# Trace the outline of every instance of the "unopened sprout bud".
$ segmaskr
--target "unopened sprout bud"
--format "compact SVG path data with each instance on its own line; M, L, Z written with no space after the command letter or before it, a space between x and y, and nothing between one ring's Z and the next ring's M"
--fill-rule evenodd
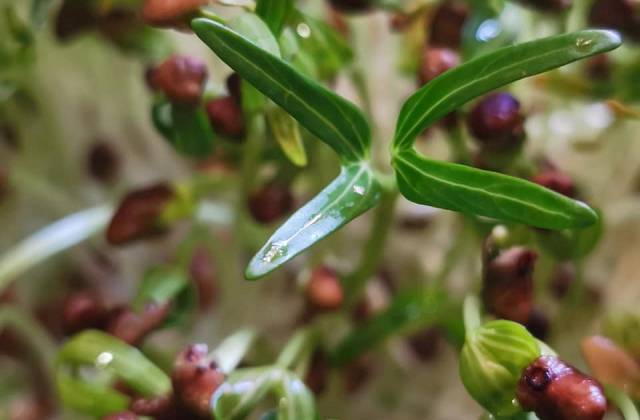
M425 47L422 53L418 74L418 79L420 84L424 85L443 73L459 65L460 63L460 57L457 52L449 48L431 47Z
M545 12L561 12L568 9L572 6L573 0L519 0L523 5Z
M107 332L125 342L132 345L138 344L151 332L162 325L166 319L170 311L170 304L150 304L144 309L143 313L139 314L128 308L123 307L112 310L109 316L106 328Z
M328 311L338 310L342 304L344 295L342 285L335 270L325 266L321 266L313 270L306 286L306 297L309 304L314 310L323 312Z
M497 320L486 323L473 331L468 331L465 343L462 350L459 369L463 384L471 396L489 412L499 417L507 417L517 413L522 410L516 400L516 388L522 372L529 364L540 356L541 352L538 342L521 324L504 320Z
M292 210L294 205L294 199L289 188L281 183L276 182L272 182L265 185L250 195L248 199L248 204L249 210L255 221L262 224L269 224L281 218Z
M119 412L108 415L103 417L102 420L138 420L138 416L134 413L130 411L121 411L123 412Z
M640 6L636 0L596 0L592 5L589 14L589 22L590 26L616 29L621 32L632 41L640 42Z
M107 228L106 239L111 245L121 245L157 235L165 230L161 219L169 204L176 196L174 189L169 185L162 183L148 187L135 190L126 195L118 207Z
M534 411L540 420L602 420L607 409L607 401L602 388L596 380L584 374L572 366L554 356L545 355L538 358L526 367L523 371L517 387L517 400L526 411Z
M456 1L446 1L439 6L434 13L430 23L429 32L429 42L431 45L457 49L460 47L463 28L466 21L469 15L469 8L464 2Z
M100 182L107 182L112 181L117 174L119 167L119 159L118 155L112 146L108 143L104 141L99 141L92 145L89 151L88 156L87 168L90 175L96 180Z
M573 179L567 174L555 169L550 169L536 174L532 179L533 182L558 193L573 198L576 196L576 188Z
M216 390L225 381L225 376L219 369L216 363L207 358L208 348L205 344L196 344L190 346L178 355L172 373L172 381L178 412L191 413L191 418L210 418L211 413L210 402L212 396Z
M199 8L208 4L209 0L146 0L142 10L142 18L148 24L153 26L168 27L184 28L188 27L188 23L189 19L197 15Z
M583 339L581 343L582 354L595 378L604 384L611 384L616 386L635 399L640 398L640 364L623 349L614 342L606 337L595 335Z
M170 101L183 104L197 105L200 101L204 92L205 84L208 77L208 73L206 65L202 60L194 57L178 55L173 55L153 69L150 77L152 86L162 91Z
M207 102L205 106L208 118L215 132L220 135L233 140L240 140L244 138L246 133L245 122L243 112L239 102L233 96L229 95L214 99Z
M485 97L475 104L468 116L467 124L471 133L484 149L494 152L501 152L512 151L521 146L525 137L524 126L524 118L520 111L520 102L510 94L505 92L498 92Z

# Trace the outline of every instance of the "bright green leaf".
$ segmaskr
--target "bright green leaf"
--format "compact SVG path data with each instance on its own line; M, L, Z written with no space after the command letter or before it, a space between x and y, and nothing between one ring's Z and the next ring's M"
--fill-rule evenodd
M192 29L214 52L243 78L288 112L313 134L333 148L344 162L360 161L368 157L370 142L370 129L364 116L354 105L298 72L295 68L274 55L269 53L231 29L206 18L199 18L192 21Z
M166 100L162 100L152 105L152 120L156 128L175 149L181 154L193 157L205 157L211 154L213 147L214 134L207 117L205 110L201 107L196 107L171 103Z
M297 121L279 107L275 107L267 111L266 117L272 132L283 152L292 163L298 166L306 166L307 162L307 157Z
M577 60L614 49L620 45L621 41L617 32L602 30L585 30L578 32L550 37L500 49L469 61L443 74L426 85L411 96L402 107L397 123L394 144L394 149L407 149L411 147L417 135L433 123L458 108L471 99L511 82L556 68Z
M396 171L398 186L402 194L413 202L465 213L522 223L542 228L559 229L589 226L598 220L597 214L583 203L576 201L527 181L498 173L478 169L463 165L427 159L414 150L404 150L394 157L393 165Z
M328 186L313 199L300 209L277 230L267 243L252 259L245 274L248 279L255 279L270 272L374 206L378 201L380 193L380 186L370 168L365 164L355 164L342 168L340 175Z
M58 353L58 369L85 365L110 373L144 396L159 396L166 395L171 389L170 379L157 367L151 362L137 349L108 334L94 330L87 330L68 340Z
M258 0L257 3L255 13L261 17L275 36L279 36L293 8L293 0Z

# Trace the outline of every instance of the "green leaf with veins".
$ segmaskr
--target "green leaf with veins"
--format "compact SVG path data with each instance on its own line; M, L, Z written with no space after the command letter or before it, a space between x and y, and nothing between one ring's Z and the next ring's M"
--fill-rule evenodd
M602 30L586 30L577 32L545 38L517 45L502 48L469 61L443 74L427 84L411 96L402 107L397 123L393 148L399 150L411 148L417 136L429 126L473 98L517 80L559 67L581 59L617 48L622 43L617 32Z
M381 189L372 171L366 163L344 166L339 176L320 193L300 209L274 233L263 248L254 256L246 270L245 275L248 279L255 279L270 272L374 206L378 201Z
M455 211L522 223L542 228L559 229L588 226L597 221L597 214L583 203L571 199L535 184L518 178L457 164L427 159L414 150L406 150L395 156L393 162L396 172L399 190L405 197L414 202Z
M412 148L417 135L433 123L463 105L468 100L511 82L567 64L580 59L611 50L620 45L620 38L616 32L601 30L585 30L579 32L546 38L518 45L503 48L471 60L439 76L412 95L403 106L398 119L393 146L393 165L396 172L399 189L404 196L414 202L466 213L523 223L543 228L556 229L583 227L593 224L598 218L595 212L583 203L572 200L524 180L460 165L427 159Z
M243 78L288 112L313 134L334 149L344 163L361 161L369 157L370 129L364 116L353 104L332 92L318 83L303 75L290 65L226 26L205 18L197 18L192 21L192 29L214 52Z
M340 157L342 164L341 174L312 200L300 209L282 226L281 226L251 261L245 274L248 279L255 279L270 272L374 206L379 198L380 186L366 160L369 156L370 140L370 130L364 115L354 105L301 73L284 61L233 30L209 19L199 18L192 21L192 29L215 53L243 78L285 110L309 131L331 147Z

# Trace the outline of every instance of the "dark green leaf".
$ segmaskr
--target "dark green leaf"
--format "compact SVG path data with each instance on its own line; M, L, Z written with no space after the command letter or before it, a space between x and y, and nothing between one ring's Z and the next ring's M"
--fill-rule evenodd
M413 149L400 151L394 158L393 164L396 171L398 186L402 194L413 202L456 211L511 221L548 229L560 229L589 226L598 220L597 214L586 205L524 180L493 172L476 169L468 166L431 160L420 155Z
M428 290L413 290L402 294L395 298L388 308L357 328L340 343L333 354L332 361L336 366L344 366L366 352L371 350L392 335L407 334L425 328L437 325L444 326L447 333L460 346L464 340L464 330L460 308L448 299L445 293Z
M64 406L78 412L100 418L113 413L126 410L129 406L130 402L130 398L123 394L108 386L98 385L73 378L69 373L59 369L56 375L56 386L58 395Z
M573 33L550 37L500 49L469 61L443 74L426 85L411 96L403 106L397 123L394 144L394 149L407 149L411 147L417 135L433 123L473 98L511 82L559 67L577 60L614 49L621 44L619 35L613 31L599 30L586 30Z
M210 155L213 149L213 144L214 134L207 117L205 110L201 107L195 107L186 105L174 104L164 100L152 105L152 120L156 128L170 143L178 152L184 155L195 157L204 157Z
M245 274L248 279L255 279L270 272L374 206L378 201L380 193L380 186L370 168L365 164L355 164L342 168L340 175L328 186L313 199L300 209L276 231L266 244L252 259Z
M301 419L315 420L317 415L313 395L299 378L289 371L276 367L264 367L238 370L232 373L226 382L219 387L212 397L213 414L216 419L235 420L245 419L268 394L273 394L278 404L277 413L278 420L297 420Z
M192 27L196 34L224 61L242 77L296 118L303 126L334 149L344 162L362 161L369 155L370 135L369 127L363 115L354 105L298 72L290 65L259 47L247 39L227 27L206 18L200 18L192 20Z
M275 36L279 36L293 8L293 0L258 0L256 6L255 13L263 19L271 31Z
M184 270L174 267L157 267L146 272L142 281L139 287L138 292L132 303L133 309L141 313L149 303L161 305L171 302L171 311L163 324L163 327L170 327L182 324L194 313L197 302L195 291L188 278Z
M58 368L62 369L75 366L92 366L98 370L110 373L144 396L158 396L165 395L171 390L171 384L169 378L137 349L108 334L93 330L88 330L75 336L65 343L58 354Z

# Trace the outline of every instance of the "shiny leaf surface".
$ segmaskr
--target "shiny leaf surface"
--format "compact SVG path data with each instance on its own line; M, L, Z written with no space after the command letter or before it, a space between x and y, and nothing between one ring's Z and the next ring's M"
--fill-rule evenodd
M366 120L362 114L354 105L298 72L295 68L231 29L206 18L199 18L192 21L192 29L214 52L243 78L288 112L312 133L335 150L344 162L352 162L364 160L369 155L370 130Z
M374 206L379 199L380 191L380 186L370 168L365 164L356 164L343 167L339 176L314 198L300 209L283 224L252 259L245 274L248 279L255 279L270 272Z
M588 226L598 220L597 214L583 203L571 199L527 181L493 172L476 169L468 166L432 160L423 157L414 150L405 150L395 156L393 163L397 177L399 189L404 196L414 202L455 211L522 223L542 228L557 229Z

